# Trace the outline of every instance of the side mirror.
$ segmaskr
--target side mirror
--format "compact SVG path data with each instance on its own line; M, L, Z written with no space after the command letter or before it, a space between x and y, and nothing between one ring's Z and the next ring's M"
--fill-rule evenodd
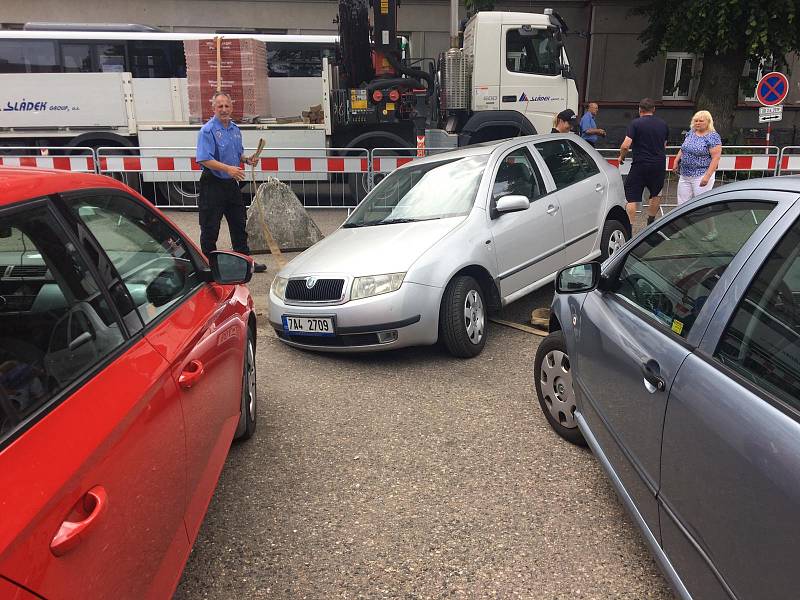
M234 252L224 251L215 251L210 253L209 258L212 280L217 283L224 284L242 284L250 281L253 273L253 259L249 257Z
M520 211L529 209L530 201L527 196L519 195L509 195L502 197L496 201L495 209L498 214Z
M601 266L599 262L591 262L571 266L561 270L558 274L556 280L556 292L560 294L585 293L593 290L598 286L601 276Z

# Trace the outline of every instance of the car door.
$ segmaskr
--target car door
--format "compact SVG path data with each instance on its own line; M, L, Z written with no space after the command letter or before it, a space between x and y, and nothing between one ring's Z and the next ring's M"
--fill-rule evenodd
M235 287L207 283L201 269L205 263L187 241L164 219L138 200L118 194L76 196L69 201L73 212L79 215L112 261L134 301L145 327L145 336L169 363L181 397L186 432L187 470L187 495L186 522L191 540L196 535L219 476L240 416L243 367L243 350L246 339L246 326L237 307L238 300L232 297Z
M540 170L527 147L523 146L506 153L498 163L493 179L489 209L490 227L498 268L501 295L508 300L519 296L535 283L552 275L564 264L562 213L556 196L546 192ZM495 209L497 200L508 195L524 195L532 202L526 210L500 214Z
M103 284L102 257L85 253L83 245L69 229L63 214L55 211L50 200L40 200L0 212L0 358L0 506L5 506L0 524L0 576L48 599L70 598L161 597L171 592L180 565L190 550L184 524L186 462L183 420L176 386L167 361L127 323L133 322L119 311L111 290Z
M608 182L606 176L587 152L575 141L568 139L557 139L539 142L534 145L544 160L558 190L558 197L561 207L565 241L565 264L572 264L587 258L595 247L603 217L603 211L608 190Z
M567 104L565 81L561 74L560 49L553 36L553 28L535 28L503 24L501 31L501 51L500 56L502 64L498 65L500 74L500 109L520 112L526 115L535 125L539 133L550 132L553 116L565 108Z
M580 411L614 470L633 499L642 518L657 540L659 535L659 516L656 498L660 478L661 436L668 394L678 369L691 351L695 323L704 317L704 305L712 300L716 285L732 261L731 272L745 259L738 253L773 208L772 203L755 201L728 202L718 201L676 213L611 264L606 271L608 290L588 294L580 313L579 338L575 342L577 366L574 370ZM714 225L720 235L713 243L701 240Z
M796 553L800 530L796 507L800 506L800 221L800 206L794 206L780 225L773 229L747 262L717 310L697 351L689 356L677 374L665 418L660 499L663 546L689 590L696 598L787 598L796 596L800 580L796 567Z

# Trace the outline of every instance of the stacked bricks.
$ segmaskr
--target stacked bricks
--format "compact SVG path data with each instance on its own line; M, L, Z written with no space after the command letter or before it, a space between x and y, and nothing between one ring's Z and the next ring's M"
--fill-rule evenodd
M233 120L241 122L255 118L269 116L270 110L267 89L268 77L266 48L263 42L249 38L239 39L220 38L220 56L221 90L230 94L233 100ZM186 61L190 118L192 122L203 122L213 116L213 109L210 100L217 89L217 57L216 40L212 38L201 40L184 40L184 46Z

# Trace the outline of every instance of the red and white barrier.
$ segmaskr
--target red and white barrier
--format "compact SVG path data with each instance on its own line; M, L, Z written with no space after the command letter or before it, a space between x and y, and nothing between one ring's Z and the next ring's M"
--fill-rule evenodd
M788 174L792 174L800 171L800 146L788 146L781 149L778 174L781 175Z
M95 154L93 148L73 147L56 147L43 149L38 147L6 147L1 149L8 154L0 154L0 165L12 167L28 167L61 170L77 172L96 172ZM69 153L69 155L50 155L51 150L54 153Z
M289 157L267 157L259 159L254 171L264 173L369 173L369 160L365 157ZM144 157L125 155L114 156L104 155L99 157L99 171L104 172L180 172L202 171L202 167L192 157ZM241 168L249 170L249 165L241 164Z

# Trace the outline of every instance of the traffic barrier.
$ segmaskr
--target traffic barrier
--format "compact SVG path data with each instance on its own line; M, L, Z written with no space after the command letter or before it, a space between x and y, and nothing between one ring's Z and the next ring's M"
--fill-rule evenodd
M194 159L195 147L105 147L94 149L87 147L39 147L21 146L0 148L0 165L33 167L105 174L117 178L142 193L160 207L196 207L199 194L198 183L202 168ZM264 150L254 169L244 165L247 180L241 184L244 194L251 196L256 192L250 181L253 175L257 183L273 176L288 183L305 207L355 207L382 177L399 167L418 159L417 147L367 149L359 148L276 148ZM754 176L770 176L800 172L800 146L788 146L781 149L774 146L724 146L716 177L715 186ZM665 186L662 195L662 209L676 206L676 192L678 177L672 170L678 147L667 147ZM610 165L618 166L618 149L597 149ZM619 170L623 178L630 172L632 153ZM423 152L427 156L447 151L453 148L425 148Z
M738 180L754 177L765 177L778 175L781 153L779 148L774 146L723 146L723 151L715 176L715 187ZM673 171L675 164L675 159L680 146L666 147L667 154L665 164L666 175L662 195L661 212L677 206L677 186L679 175ZM612 166L619 166L618 158L619 154L619 149L597 149ZM624 178L630 171L633 153L629 153L620 169L620 173Z
M71 171L76 172L96 172L96 167L94 150L89 147L45 147L18 146L14 147L2 147L0 155L0 166L30 167Z
M778 175L792 174L800 171L800 146L785 146L781 151L778 169Z
M370 170L369 152L365 149L355 148L342 149L300 148L273 148L263 150L260 158L254 167L242 164L246 177L240 186L250 202L258 184L271 176L281 180L291 187L305 207L354 207L369 190ZM203 169L194 159L195 147L139 147L133 148L105 147L97 149L98 172L119 178L142 193L160 207L196 207L199 196L199 179ZM255 149L245 149L245 155L252 154Z

